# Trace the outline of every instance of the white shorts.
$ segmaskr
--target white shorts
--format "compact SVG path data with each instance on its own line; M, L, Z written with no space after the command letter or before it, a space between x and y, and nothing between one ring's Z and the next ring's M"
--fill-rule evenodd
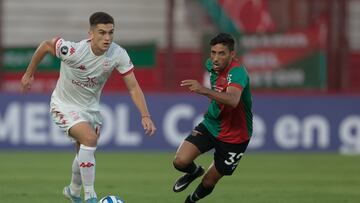
M64 105L57 105L51 102L50 107L50 113L53 120L56 125L59 126L72 140L74 139L69 136L69 129L76 124L80 122L88 122L95 131L97 135L98 134L99 134L102 123L102 117L99 111L88 111L74 106Z

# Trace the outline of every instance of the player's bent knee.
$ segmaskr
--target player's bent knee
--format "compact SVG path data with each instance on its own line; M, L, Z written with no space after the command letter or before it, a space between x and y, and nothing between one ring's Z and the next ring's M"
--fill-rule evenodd
M189 163L184 159L180 157L176 156L173 162L174 167L177 169L182 169L186 167Z
M95 136L88 136L84 138L81 144L85 145L86 146L93 147L97 146L97 137Z

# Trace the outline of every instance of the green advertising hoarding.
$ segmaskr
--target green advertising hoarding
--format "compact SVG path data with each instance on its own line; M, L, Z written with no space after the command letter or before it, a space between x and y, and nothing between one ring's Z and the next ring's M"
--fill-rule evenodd
M321 26L314 26L305 30L291 31L286 33L247 35L241 36L238 40L239 46L238 48L240 61L246 66L251 76L252 84L254 88L272 88L279 89L294 88L317 89L324 89L327 85L327 77L326 56L324 46L325 38L322 32Z
M36 48L30 47L24 47L20 48L9 48L5 49L4 57L4 61L5 71L8 72L23 72L27 67L31 59L34 52L35 52ZM40 64L39 63L38 70L41 71L55 71L59 69L60 64L60 60L55 57L51 55L47 54Z
M281 33L274 33L270 34L266 33L252 35L233 33L232 35L236 40L237 45L236 48L237 56L240 62L245 65L251 77L251 83L253 88L258 89L323 89L327 88L327 70L325 45L326 39L326 28L323 23L305 29ZM204 60L208 59L210 47L208 43L214 34L203 36L203 50Z
M23 72L27 67L30 61L32 56L36 49L35 47L18 47L14 48L5 48L4 58L5 72ZM132 60L132 61L137 68L151 68L155 65L156 61L156 47L155 43L143 43L145 44L133 45L124 46ZM58 71L60 64L60 60L57 58L49 54L48 53L39 65L38 70L41 71Z

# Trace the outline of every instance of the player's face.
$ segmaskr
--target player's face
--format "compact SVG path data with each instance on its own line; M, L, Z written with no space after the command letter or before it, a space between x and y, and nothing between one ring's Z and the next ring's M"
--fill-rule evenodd
M114 29L114 25L112 24L97 24L97 25L91 28L89 34L91 41L91 45L93 52L97 55L101 55L106 52L109 48L113 40Z
M235 54L235 52L234 51L230 51L228 47L220 43L221 44L217 44L211 47L211 52L210 56L213 66L213 70L216 72L221 72L228 66Z

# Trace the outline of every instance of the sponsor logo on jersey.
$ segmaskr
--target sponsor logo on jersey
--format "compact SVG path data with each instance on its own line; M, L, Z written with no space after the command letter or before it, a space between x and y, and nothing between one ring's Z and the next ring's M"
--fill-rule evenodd
M68 47L66 46L62 46L60 49L61 54L66 55L68 52Z
M87 82L90 83L97 84L96 77L87 77Z
M78 86L85 88L93 88L98 85L98 82L96 77L87 77L87 80L85 82L76 80L72 80L72 83Z

